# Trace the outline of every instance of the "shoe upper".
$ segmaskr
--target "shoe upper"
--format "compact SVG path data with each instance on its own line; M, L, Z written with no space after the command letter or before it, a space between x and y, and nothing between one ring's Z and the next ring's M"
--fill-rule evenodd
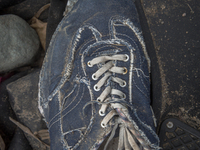
M146 51L135 6L132 1L124 0L123 2L119 0L115 1L111 0L108 2L104 0L99 1L89 0L79 1L68 15L64 17L53 36L44 61L40 75L39 90L39 108L45 119L49 129L51 140L51 149L98 149L107 136L105 149L112 138L119 132L119 136L118 149L126 149L130 148L135 149L158 149L159 141L155 131L153 116L150 106L150 94L149 75L150 61Z

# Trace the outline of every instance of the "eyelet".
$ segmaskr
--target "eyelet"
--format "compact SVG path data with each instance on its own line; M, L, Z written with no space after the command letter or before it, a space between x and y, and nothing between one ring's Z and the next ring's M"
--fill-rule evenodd
M98 96L97 101L100 102L101 102L101 100Z
M103 123L101 123L101 127L104 128L107 126Z
M125 53L126 59L123 61L127 62L129 60L129 56L126 54Z
M126 67L124 67L124 68L123 72L124 70L123 74L126 74L128 71Z
M122 98L125 99L126 97L126 95L124 93Z
M92 66L91 61L88 61L87 63L88 67L93 67L93 64Z
M92 76L93 81L94 80L97 80L98 79L94 73Z
M94 89L95 91L99 91L100 89L100 87L99 89L97 85L94 85Z
M121 87L125 87L126 86L126 82L124 80L122 84L120 84Z
M104 114L103 111L99 110L99 115L101 116L105 116L105 112Z

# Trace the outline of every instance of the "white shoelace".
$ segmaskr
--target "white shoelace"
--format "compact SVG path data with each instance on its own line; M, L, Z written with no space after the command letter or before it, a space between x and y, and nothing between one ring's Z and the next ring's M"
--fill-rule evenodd
M107 127L108 124L111 119L115 116L121 114L121 117L117 117L117 119L115 119L115 124L113 128L110 136L104 148L104 150L106 150L107 146L114 136L117 128L119 124L120 129L119 136L118 150L121 150L125 148L127 150L132 149L136 150L140 150L141 148L146 150L150 150L150 147L146 143L141 136L138 131L135 130L132 124L127 120L126 115L127 113L128 115L128 109L125 107L129 106L125 100L127 96L121 91L117 89L112 89L110 85L107 85L106 87L97 99L96 102L101 104L101 107L99 111L99 115L101 116L105 116L103 119L101 123L101 127L103 128ZM109 56L103 56L97 57L93 59L87 63L88 67L93 67L93 66L98 64L102 64L102 67L95 72L92 76L93 81L94 80L99 80L94 86L94 91L99 91L106 82L106 81L110 80L113 82L118 83L121 87L125 87L126 85L126 81L117 77L112 77L113 73L122 74L126 75L127 71L127 68L114 66L114 61L122 61L126 62L129 60L129 56L125 54L115 54L117 55ZM105 111L109 105L113 109L106 115L105 115ZM112 98L108 96L111 95L115 95L119 97L121 98ZM104 76L100 79L99 78L104 74Z
M92 68L94 64L95 65L100 63L105 64L93 74L92 77L93 80L98 80L101 75L104 74L105 74L98 82L98 83L94 85L94 89L95 91L99 91L100 89L105 83L112 74L113 73L125 74L127 73L127 69L124 67L118 67L114 66L113 61L117 61L116 60L125 62L129 60L129 56L128 55L118 54L119 55L107 56L102 56L95 58L88 62L88 66ZM124 93L117 89L113 89L109 86L107 86L97 99L97 101L101 103L110 101L112 97L108 97L109 94L119 96L123 101L126 97L126 95ZM104 129L105 128L110 119L117 114L115 111L111 111L106 115L102 121L101 125ZM118 83L121 87L125 87L127 82L117 77L113 77L112 75L111 80L114 82ZM102 104L100 111L99 109L99 114L104 117L106 109L109 103L107 104ZM111 103L111 108L112 106L113 110L116 108L124 108L124 106L118 103Z

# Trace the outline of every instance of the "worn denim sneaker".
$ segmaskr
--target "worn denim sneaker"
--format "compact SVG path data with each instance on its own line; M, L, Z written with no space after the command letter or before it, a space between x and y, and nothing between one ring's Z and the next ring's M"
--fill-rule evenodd
M62 20L53 36L44 61L40 75L39 88L39 108L45 119L49 129L51 142L51 149L55 149L59 150L63 149L67 150L75 149L79 150L98 149L105 142L104 149L107 149L107 147L114 137L118 136L119 140L114 144L117 144L119 150L128 149L140 150L159 149L159 140L155 132L154 119L150 104L150 96L149 75L150 61L148 56L146 50L142 35L137 12L133 0L79 0L71 11Z

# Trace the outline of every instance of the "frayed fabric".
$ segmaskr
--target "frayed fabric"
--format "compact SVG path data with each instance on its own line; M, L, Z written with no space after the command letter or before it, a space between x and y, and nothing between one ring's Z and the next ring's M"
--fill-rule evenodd
M155 132L155 117L150 106L150 86L149 82L150 64L150 60L147 53L134 3L130 1L104 1L84 0L86 1L78 1L72 10L62 20L53 36L44 61L40 75L39 90L39 108L44 117L49 129L52 149L75 149L79 150L92 149L98 149L105 142L104 149L108 148L109 144L116 135L119 135L119 139L116 143L119 149L159 149L159 139ZM126 5L127 11L120 12L119 9L123 10ZM100 4L104 6L101 11L98 7ZM92 5L87 9L84 8L89 5Z

